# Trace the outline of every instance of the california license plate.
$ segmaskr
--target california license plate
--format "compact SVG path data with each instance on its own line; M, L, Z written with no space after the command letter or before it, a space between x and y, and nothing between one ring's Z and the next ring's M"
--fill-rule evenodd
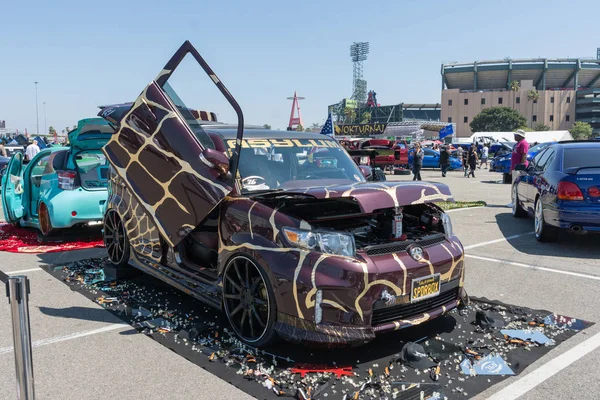
M439 295L440 291L440 286L441 276L438 272L438 274L431 275L424 277L412 280L411 289L411 303L423 300L429 298L434 297Z

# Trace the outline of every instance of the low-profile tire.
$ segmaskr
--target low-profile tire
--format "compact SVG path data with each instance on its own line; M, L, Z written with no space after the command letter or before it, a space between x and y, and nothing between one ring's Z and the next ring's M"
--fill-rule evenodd
M266 346L278 339L274 328L276 320L277 309L273 290L267 275L259 264L247 256L239 255L232 258L228 263L223 272L223 308L232 328L240 340L250 345L258 347Z
M543 212L543 206L541 198L538 197L535 202L534 225L536 239L541 242L551 242L556 240L558 235L558 229L555 227L549 225L545 222Z
M410 175L410 170L404 169L398 169L394 170L394 175Z
M103 238L106 250L107 250L109 260L115 267L122 268L128 266L130 255L130 245L123 221L118 213L115 209L109 209L105 214L103 224Z
M38 213L39 229L43 236L46 237L52 233L53 229L49 212L47 205L43 202L40 202L38 206Z
M512 194L512 213L513 217L518 218L522 218L527 216L527 212L523 209L518 200L518 190L517 185L513 185Z
M503 173L503 184L511 184L512 182L512 175L509 173Z

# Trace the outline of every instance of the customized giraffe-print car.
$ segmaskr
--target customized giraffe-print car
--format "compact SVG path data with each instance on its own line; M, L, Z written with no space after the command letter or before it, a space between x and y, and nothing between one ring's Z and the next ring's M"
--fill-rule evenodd
M244 128L242 109L190 42L185 42L155 79L143 91L134 103L103 108L100 112L117 130L103 150L111 165L108 200L104 220L104 239L110 261L118 267L134 266L215 307L222 309L240 340L255 346L266 346L278 337L293 341L358 345L372 340L379 334L418 325L439 317L469 300L464 288L464 248L453 232L451 220L435 202L454 201L447 185L422 182L367 182L371 169L357 166L337 140L321 134ZM185 56L193 56L238 115L238 125L218 125L215 113L196 111L185 106L169 85L170 76Z

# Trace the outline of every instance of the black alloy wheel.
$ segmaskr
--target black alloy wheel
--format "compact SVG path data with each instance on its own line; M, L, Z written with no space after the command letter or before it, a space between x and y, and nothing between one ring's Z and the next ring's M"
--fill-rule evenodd
M128 264L130 253L130 246L123 222L116 210L111 209L106 212L104 219L103 238L110 262L118 267L123 267Z
M233 329L240 339L246 343L258 346L263 346L273 341L275 337L274 326L276 312L273 292L264 272L254 261L244 256L238 256L231 259L224 271L223 280L223 304L228 319Z

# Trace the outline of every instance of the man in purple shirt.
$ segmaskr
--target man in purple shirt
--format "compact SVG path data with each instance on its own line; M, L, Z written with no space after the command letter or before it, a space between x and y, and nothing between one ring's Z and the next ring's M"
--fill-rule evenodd
M511 171L514 171L516 165L523 164L528 165L527 154L529 149L529 145L525 138L525 132L520 129L514 134L515 141L518 143L514 146L511 158Z

